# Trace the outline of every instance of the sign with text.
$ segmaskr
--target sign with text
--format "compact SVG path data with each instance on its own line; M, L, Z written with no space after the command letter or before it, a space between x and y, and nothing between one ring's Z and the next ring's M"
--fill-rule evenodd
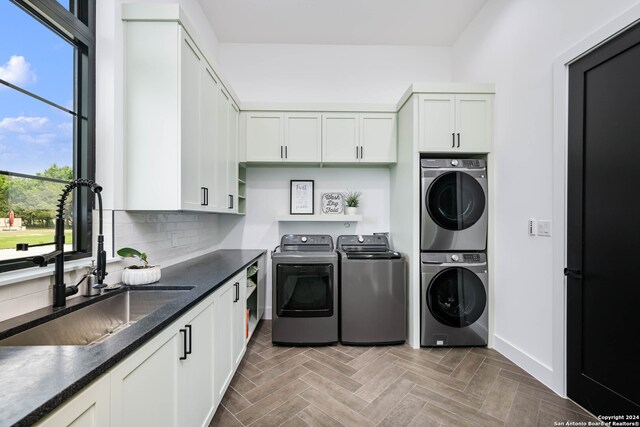
M321 206L322 214L343 214L344 208L344 201L342 193L323 193L321 196Z
M314 215L314 180L290 180L290 214Z

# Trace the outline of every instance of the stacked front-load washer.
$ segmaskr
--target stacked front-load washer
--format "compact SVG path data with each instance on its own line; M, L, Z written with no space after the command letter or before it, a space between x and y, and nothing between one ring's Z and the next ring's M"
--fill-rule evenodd
M483 346L487 344L488 334L488 289L486 252L487 232L487 178L485 161L477 159L421 159L421 346Z

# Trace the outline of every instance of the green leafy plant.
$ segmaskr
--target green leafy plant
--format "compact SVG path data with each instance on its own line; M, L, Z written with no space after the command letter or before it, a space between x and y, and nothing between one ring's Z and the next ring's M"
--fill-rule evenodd
M118 250L117 253L120 256L127 258L133 258L138 257L144 264L144 266L133 266L130 268L149 268L147 257L147 254L139 251L135 249L127 247L125 247Z
M360 202L360 198L362 194L361 192L357 191L352 191L348 190L344 195L345 201L347 207L358 207Z

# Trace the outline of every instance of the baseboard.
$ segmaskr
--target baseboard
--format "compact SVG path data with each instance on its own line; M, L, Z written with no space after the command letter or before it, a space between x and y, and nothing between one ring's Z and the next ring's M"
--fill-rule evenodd
M263 314L263 319L267 320L271 320L272 318L272 307L265 307L264 316Z
M532 357L521 349L495 334L494 333L493 348L499 352L535 378L561 396L564 397L559 391L554 388L554 384L553 369Z

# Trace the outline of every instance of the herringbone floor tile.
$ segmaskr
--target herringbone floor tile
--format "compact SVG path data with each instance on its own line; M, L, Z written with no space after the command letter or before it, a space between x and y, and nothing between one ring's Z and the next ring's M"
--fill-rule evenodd
M413 349L408 346L368 347L352 347L340 345L323 347L293 347L273 346L271 342L271 321L262 321L256 330L245 355L213 419L211 426L229 427L256 426L426 426L553 426L555 422L585 422L597 420L571 401L560 397L495 350L486 348L430 348Z

